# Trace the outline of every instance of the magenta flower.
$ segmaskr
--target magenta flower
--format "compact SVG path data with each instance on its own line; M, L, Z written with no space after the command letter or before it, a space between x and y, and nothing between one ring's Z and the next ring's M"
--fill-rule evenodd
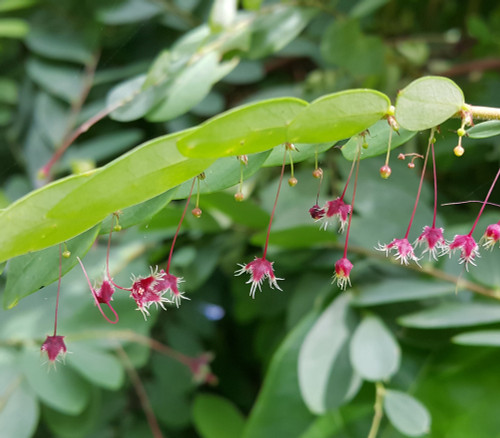
M496 243L500 241L500 220L498 223L489 225L481 239L484 243L483 244L484 247L488 249L493 249Z
M255 292L257 288L262 292L261 285L266 278L268 279L270 288L274 287L279 290L282 290L277 283L277 280L284 280L275 276L273 269L273 262L270 262L264 258L255 258L253 261L245 265L241 264L238 265L242 268L234 273L238 276L246 273L250 273L250 278L247 283L251 283L250 294L251 298L255 298Z
M324 208L325 212L323 219L322 229L326 230L330 224L331 224L337 219L339 220L340 226L339 232L343 232L347 223L349 215L352 209L351 205L345 204L342 198L339 197L332 201L327 201Z
M446 243L443 237L443 228L440 228L425 226L421 235L417 239L414 245L417 246L423 245L426 246L422 254L429 253L429 259L432 258L437 260L438 255L438 251L442 251L445 247Z
M184 296L184 292L180 292L178 288L179 284L183 282L183 278L175 276L166 272L162 269L159 273L155 274L156 279L157 279L156 283L153 287L154 291L158 293L163 293L170 292L170 298L173 303L174 301L178 309L182 299L190 299Z
M137 305L137 310L141 311L145 319L150 315L148 308L153 304L157 307L160 306L162 309L167 310L164 306L165 303L169 304L173 302L165 296L166 290L157 290L156 286L161 279L160 275L152 270L151 276L145 277L140 277L135 279L131 288L131 292L130 297L134 299Z
M385 252L388 257L390 251L394 250L395 252L396 260L400 260L402 264L408 265L409 260L413 260L418 265L419 258L415 256L414 251L412 246L406 237L401 239L395 239L390 243L385 245L379 244L376 249Z
M333 282L337 281L337 285L341 290L345 290L348 283L351 287L350 277L350 273L354 265L345 257L344 257L340 259L335 263L335 273L333 277Z
M108 306L111 300L112 302L112 296L115 291L115 289L111 281L105 279L102 283L99 289L95 290L95 295L98 302L102 304L107 304Z
M314 206L309 209L309 213L312 219L316 220L317 221L324 217L325 213L325 210L318 205L316 203Z
M67 351L67 349L63 340L64 336L53 335L55 336L47 336L41 348L41 352L46 352L50 362L53 363L58 360L60 355L63 359Z
M452 254L455 250L460 250L460 263L465 263L466 270L468 270L468 264L470 263L475 266L474 259L479 256L478 245L473 237L469 234L467 235L455 235L453 241L449 243L443 252L443 254Z

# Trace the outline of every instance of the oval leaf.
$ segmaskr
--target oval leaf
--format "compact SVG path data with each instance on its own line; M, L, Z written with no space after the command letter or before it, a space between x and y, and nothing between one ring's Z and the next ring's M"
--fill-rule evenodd
M366 89L354 89L340 92L321 97L313 102L293 119L288 130L288 141L292 142L315 143L336 141L350 137L366 129L382 118L387 112L390 106L390 101L388 97L378 91Z
M452 80L443 77L427 76L416 80L399 92L396 102L395 109L395 116L400 125L407 130L416 131L432 128L442 123L461 110L464 104L464 96L462 91Z
M476 125L470 128L466 131L468 136L476 139L494 137L492 136L500 135L500 120L491 120Z
M294 98L277 98L239 107L212 118L178 140L178 147L181 153L189 157L213 157L217 158L226 156L247 154L264 151L272 148L287 141L287 125L308 105L305 101Z
M300 350L298 365L299 381L300 389L305 402L311 411L318 414L322 413L331 408L337 407L349 399L360 380L349 365L348 356L348 345L355 316L349 305L349 295L340 295L333 302L322 314L305 339Z
M413 397L400 391L390 390L386 390L384 401L384 410L392 425L402 433L408 436L420 436L430 431L431 419L430 415L425 406Z
M484 331L479 331L463 333L453 337L452 341L457 344L479 346L489 346L500 347L500 330L482 330Z
M373 382L387 380L397 372L400 366L401 356L401 351L397 342L392 334L380 318L372 315L364 318L354 333L350 346L350 357L354 369L365 379Z

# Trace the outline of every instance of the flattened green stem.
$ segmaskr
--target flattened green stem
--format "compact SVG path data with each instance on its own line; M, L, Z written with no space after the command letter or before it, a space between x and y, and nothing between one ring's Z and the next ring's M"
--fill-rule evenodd
M368 438L376 438L380 425L383 415L383 402L385 395L385 388L381 382L376 382L376 398L374 408L375 413L373 418L371 427L369 433Z
M467 110L471 112L473 119L480 120L500 120L500 108L489 107L481 106L466 105ZM456 113L455 117L461 117L460 113Z

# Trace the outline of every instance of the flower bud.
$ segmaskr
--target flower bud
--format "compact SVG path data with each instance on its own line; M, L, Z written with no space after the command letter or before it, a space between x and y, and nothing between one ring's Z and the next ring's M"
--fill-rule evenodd
M385 165L380 168L380 174L383 179L388 179L392 172L391 168L387 165Z
M312 172L314 178L319 179L323 176L323 172L321 168L318 168L314 170L313 173Z
M457 145L453 150L455 156L460 157L464 154L465 150L464 149L461 145Z
M113 231L118 232L122 230L122 226L118 224L117 224L113 227Z
M69 258L71 256L71 252L69 250L65 250L64 252L63 250L62 256L65 258Z
M238 202L242 202L244 200L244 196L242 192L237 192L236 194L235 192L234 199Z
M291 177L290 179L289 177L288 183L290 187L293 187L297 185L298 181L295 177Z
M397 158L399 159L397 160L405 160L406 157L405 156L403 153L400 153Z
M409 163L408 164L408 168L413 169L415 166L416 165L412 162L411 162Z
M193 212L191 212L194 217L199 218L200 218L202 214L202 210L198 207L196 207L191 211Z

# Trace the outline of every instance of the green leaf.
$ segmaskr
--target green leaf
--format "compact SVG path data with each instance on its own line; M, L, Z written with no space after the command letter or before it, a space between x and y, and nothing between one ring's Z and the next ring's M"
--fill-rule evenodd
M300 390L305 402L310 410L316 414L321 414L331 409L341 406L355 395L361 384L361 379L354 371L350 365L348 348L350 339L355 321L355 315L350 307L348 295L339 295L323 313L309 332L301 347L298 362L298 371Z
M492 136L500 135L500 120L491 120L484 122L480 123L466 130L468 137L476 139L494 137Z
M0 77L0 102L11 104L16 104L18 99L18 88L17 83L13 80L9 78L5 77Z
M390 390L386 390L383 407L386 414L392 424L402 433L408 436L419 436L429 432L431 424L431 417L425 406L413 397L400 391Z
M23 38L28 34L29 29L28 23L24 20L19 19L15 18L2 18L0 21L0 37L9 38Z
M352 89L324 96L314 101L296 116L291 122L288 129L288 141L294 143L318 143L336 141L347 138L359 133L368 128L383 117L388 111L390 104L388 97L377 91L366 89Z
M27 73L33 81L43 89L54 96L58 97L68 103L71 103L77 100L81 94L83 86L81 70L73 67L65 67L32 58L26 62Z
M350 356L351 362L355 370L366 380L374 382L388 380L399 370L401 359L401 350L393 335L378 316L371 315L364 318L355 331L350 344Z
M97 14L99 21L109 25L116 25L139 22L147 20L159 14L162 10L162 6L150 0L126 0L125 2L121 2L112 6L101 9Z
M437 328L448 328L487 324L496 322L500 322L500 305L495 302L452 302L400 317L397 322L404 326L409 327L428 329Z
M114 390L120 388L124 380L124 369L120 361L114 355L98 349L88 343L80 342L71 342L71 354L67 355L66 359L67 363L83 377L94 384L107 389Z
M209 52L188 66L176 75L173 79L167 90L165 99L162 100L149 111L146 118L150 121L154 122L170 120L183 114L202 101L208 94L214 81L218 67L219 55L215 52Z
M300 347L304 339L317 317L316 313L311 313L304 318L286 338L273 356L262 387L256 402L249 416L242 438L272 438L279 437L296 438L307 428L314 417L308 410L302 400L298 384L297 361Z
M428 76L415 80L399 92L396 102L395 109L395 115L398 122L403 128L413 131L418 131L432 128L442 123L461 110L464 104L464 96L462 91L452 80L442 77Z
M0 212L0 226L3 230L0 240L0 262L20 254L45 248L69 239L99 223L111 213L150 199L201 173L213 161L204 159L188 159L178 153L175 142L183 133L177 133L155 139L140 146L105 166L95 171L59 180L29 194Z
M181 153L189 157L205 158L210 157L218 158L224 156L249 154L268 150L287 141L287 125L308 105L305 101L293 98L277 98L247 105L230 110L207 121L178 140L178 147Z
M353 295L352 305L357 306L367 306L424 299L446 295L450 295L454 293L455 287L452 283L442 282L435 280L431 281L416 279L405 279L389 278L381 282L370 284L366 284L359 288Z
M9 309L17 305L21 299L58 280L59 276L59 244L47 249L13 258L8 262L7 279L3 299L4 308ZM96 227L66 242L66 247L71 253L70 258L62 258L61 272L63 276L68 272L78 263L76 257L82 258L87 252L95 241L99 231L99 227Z
M481 331L466 332L457 335L452 338L452 342L463 345L480 346L485 346L500 347L500 330L485 330Z
M211 27L216 31L219 31L230 26L235 20L237 11L237 0L214 0L209 19Z
M286 248L310 248L315 245L322 246L328 245L330 243L337 242L338 238L336 234L332 233L327 233L316 224L295 226L286 229L273 229L271 237L271 245ZM251 241L252 244L260 246L265 243L267 233L263 231L252 236Z
M386 120L380 120L372 126L368 128L369 133L365 136L365 140L368 145L368 148L362 148L361 159L369 158L387 153L389 138L391 129ZM403 144L416 135L416 132L412 131L408 131L401 127L398 132L392 132L391 149L392 150ZM357 156L357 150L359 142L358 136L354 136L343 146L341 150L344 157L352 162Z
M26 378L31 387L44 403L61 412L71 415L76 415L82 412L86 407L90 397L89 386L73 371L69 367L59 364L56 371L48 373L46 367L42 366L39 352L33 349L27 350L22 353L20 366L23 371Z
M244 418L233 403L222 397L210 394L199 394L194 401L193 406L193 419L194 425L200 437L205 438L232 438L241 436L244 426ZM225 426L221 427L222 423Z
M30 7L38 3L38 0L3 0L0 4L0 12L4 12L16 10L25 8Z
M377 9L385 5L389 0L360 0L353 6L349 13L349 16L359 18L364 17L370 14Z
M23 380L16 362L0 364L0 394L2 394L2 403L0 411L0 428L2 438L28 438L32 437L36 429L39 417L39 408L37 400L33 393Z
M330 149L335 145L331 143L324 143L320 144L294 144L297 150L290 153L294 164L304 161ZM284 153L281 148L274 148L264 163L263 167L270 167L282 165ZM290 154L287 153L286 164L290 164Z
M243 0L243 7L247 10L257 10L261 7L262 1L263 0Z

